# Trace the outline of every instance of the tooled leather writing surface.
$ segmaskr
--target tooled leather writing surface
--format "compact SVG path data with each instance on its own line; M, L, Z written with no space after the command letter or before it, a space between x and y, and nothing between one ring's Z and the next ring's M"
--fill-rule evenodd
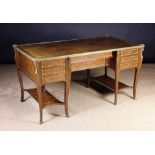
M40 59L43 58L56 57L69 55L76 54L91 52L98 51L113 49L128 47L137 46L140 44L133 43L126 41L121 40L110 36L107 36L105 37L90 38L86 39L72 40L56 42L39 43L35 44L28 44L18 45L17 47L21 49L21 50L34 58Z

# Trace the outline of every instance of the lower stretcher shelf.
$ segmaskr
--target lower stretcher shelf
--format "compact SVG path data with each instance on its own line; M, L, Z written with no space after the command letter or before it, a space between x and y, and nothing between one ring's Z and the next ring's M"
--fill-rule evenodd
M103 76L94 77L90 77L90 86L93 85L95 84L93 83L97 83L104 87L105 87L113 91L114 91L115 87L115 80L112 78L108 76L102 75ZM73 80L76 82L86 87L90 87L88 85L88 81L87 79L84 79L80 80ZM119 88L118 88L119 90L124 88L131 87L121 82L119 82Z
M112 90L113 92L115 88L115 80L112 78L108 76L102 75L104 76L95 77L91 77L91 80L93 80L98 83L105 86L106 87ZM117 89L121 89L129 87L129 86L121 82L119 82L119 88Z
M45 89L43 89L42 92L42 104L43 108L48 105L55 104L59 104L57 103L62 104L64 103L60 101L51 94ZM38 103L37 90L36 88L35 88L33 89L27 89L27 91Z

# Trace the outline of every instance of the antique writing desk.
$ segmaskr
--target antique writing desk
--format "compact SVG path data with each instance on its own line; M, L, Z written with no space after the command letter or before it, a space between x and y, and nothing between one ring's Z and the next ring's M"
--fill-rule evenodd
M70 85L71 78L71 74L73 71L86 70L87 68L87 73L88 86L91 79L90 74L90 69L105 66L105 74L104 76L93 78L97 81L105 85L110 89L114 90L115 94L115 99L114 104L118 103L117 102L117 95L119 87L119 84L122 85L122 83L119 83L119 77L120 71L131 68L135 68L135 76L133 86L133 98L137 97L136 96L136 89L139 73L141 67L142 59L142 53L144 46L143 44L138 44L127 41L125 41L109 36L92 38L82 39L77 39L66 41L61 41L38 43L32 44L14 45L16 65L20 84L21 92L21 101L24 101L24 90L23 82L22 73L24 73L31 79L35 82L37 88L26 90L38 101L40 110L40 123L42 123L42 111L45 106L50 104L59 103L63 103L57 99L46 90L45 85L49 83L64 81L65 83L65 90L64 99L65 113L67 117L69 116L68 109L68 97ZM114 80L107 76L107 67L112 68L115 72L115 76Z

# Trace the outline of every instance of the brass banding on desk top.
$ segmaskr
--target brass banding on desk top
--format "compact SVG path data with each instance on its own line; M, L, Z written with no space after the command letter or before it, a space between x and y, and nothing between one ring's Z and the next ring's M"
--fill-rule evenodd
M107 37L102 37L83 39L76 40L57 42L51 42L34 44L16 45L13 47L15 48L20 52L32 59L34 61L39 61L57 59L66 58L70 57L86 55L91 54L108 53L106 52L118 51L136 48L142 48L145 46L142 44L137 44L125 41L109 36L108 37L106 36Z

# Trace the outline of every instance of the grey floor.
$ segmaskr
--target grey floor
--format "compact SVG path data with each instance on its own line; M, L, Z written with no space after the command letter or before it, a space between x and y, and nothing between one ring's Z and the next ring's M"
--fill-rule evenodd
M34 99L30 97L27 93L25 95L27 99L24 103L20 103L20 93L19 84L16 71L15 65L0 65L0 130L154 130L155 128L155 64L147 64L142 67L140 79L138 85L138 95L137 93L138 100L134 100L131 98L132 94L132 90L128 88L121 90L118 96L118 105L116 106L113 105L114 94L111 92L106 90L101 93L95 90L90 88L86 88L72 81L71 84L69 100L69 109L71 117L70 118L66 118L64 113L64 109L63 105L59 105L49 106L44 109L44 124L40 125L38 124L39 120L39 111L38 105ZM61 100L63 100L64 87L63 83L58 83L54 84L47 85L48 90ZM121 73L121 80L127 84L132 85L133 79L134 70L128 70ZM36 87L27 77L24 77L24 83L26 88ZM104 68L92 70L92 75L99 75L104 73ZM78 72L73 74L73 78L81 78L85 76L85 72ZM110 70L109 72L110 76L113 76L113 72Z

